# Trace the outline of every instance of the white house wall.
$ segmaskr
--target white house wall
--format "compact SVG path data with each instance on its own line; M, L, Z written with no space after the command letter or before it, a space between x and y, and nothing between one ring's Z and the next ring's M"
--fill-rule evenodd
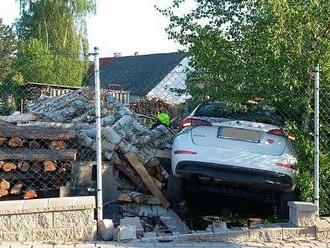
M188 94L180 95L175 92L174 92L170 89L186 89L186 85L185 83L187 79L187 75L186 72L189 66L189 58L185 58L158 84L158 85L147 94L147 98L149 99L154 98L160 98L171 104L179 104L184 102L191 97Z

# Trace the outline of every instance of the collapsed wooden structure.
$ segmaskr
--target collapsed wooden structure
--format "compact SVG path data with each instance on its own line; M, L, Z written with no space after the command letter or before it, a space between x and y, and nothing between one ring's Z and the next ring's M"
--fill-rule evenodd
M70 172L72 164L76 161L94 161L96 148L95 137L96 131L95 120L94 91L90 88L84 88L62 96L42 99L28 107L28 113L0 117L0 197L10 194L17 194L24 193L26 198L38 197L38 190L47 189L47 185L58 188L70 182ZM160 150L172 139L173 135L165 126L159 126L152 129L140 123L133 112L115 99L110 92L104 89L101 93L102 101L102 145L103 159L111 164L121 174L120 178L125 178L135 189L135 194L124 189L120 195L118 201L125 204L130 202L148 204L160 204L167 209L170 205L164 194L164 189L168 176L167 172L161 165L157 157L162 153L168 154ZM37 175L41 175L45 179L40 182L33 182Z

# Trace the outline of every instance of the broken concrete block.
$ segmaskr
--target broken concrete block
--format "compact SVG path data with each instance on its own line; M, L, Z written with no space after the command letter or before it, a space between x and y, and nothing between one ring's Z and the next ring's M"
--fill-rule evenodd
M136 231L136 226L134 225L130 225L126 226L119 226L115 229L114 234L114 240L119 241L127 241L132 240L137 238Z
M145 232L143 237L146 238L153 238L157 237L157 233L154 231L152 232Z
M213 222L212 225L212 232L221 232L228 231L227 225L226 222Z
M289 215L290 223L298 227L311 227L315 225L316 217L316 213L317 207L315 204L308 202L288 202L289 210Z
M249 218L248 221L248 226L250 227L254 227L260 225L262 225L264 222L264 220L260 218Z
M120 226L125 226L134 225L136 228L136 234L139 236L143 236L144 230L141 224L140 219L139 217L127 217L120 220Z
M108 241L112 240L114 235L114 225L112 220L110 219L105 219L99 222L98 229L99 233L101 236L103 240Z
M124 213L137 216L144 217L159 217L160 221L174 234L178 234L176 233L182 234L189 233L189 229L186 225L175 212L169 209L167 209L161 206L157 205L125 204L127 205L122 206Z

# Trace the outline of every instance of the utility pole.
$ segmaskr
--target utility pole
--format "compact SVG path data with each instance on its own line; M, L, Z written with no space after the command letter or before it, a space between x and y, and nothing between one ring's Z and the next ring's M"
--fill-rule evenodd
M314 94L315 99L314 114L314 146L315 144L314 151L314 202L317 207L317 212L316 214L318 218L319 216L319 197L320 199L319 190L320 187L319 182L319 167L320 145L319 140L320 136L319 131L319 102L320 80L320 68L318 64L315 69L314 84Z

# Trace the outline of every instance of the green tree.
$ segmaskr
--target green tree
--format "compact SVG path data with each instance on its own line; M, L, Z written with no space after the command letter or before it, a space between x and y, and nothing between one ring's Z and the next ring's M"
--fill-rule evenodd
M191 59L191 66L195 69L191 73L187 91L196 99L200 99L206 95L211 98L243 103L250 99L263 99L265 104L271 104L283 110L289 119L299 124L304 130L308 130L311 112L312 96L312 86L310 78L311 69L318 61L322 68L322 84L329 84L329 57L330 45L329 41L330 29L328 19L330 8L327 2L314 0L300 1L260 0L253 1L221 0L196 0L196 8L182 15L177 14L185 0L174 0L171 7L160 12L170 17L171 23L168 29L170 37L177 40L187 48L187 52Z
M17 57L16 68L23 74L25 82L42 82L53 83L55 80L55 75L53 74L54 68L54 64L52 52L48 48L45 43L41 40L33 39L29 41L21 41L18 47L19 47Z
M16 43L14 34L9 26L4 25L2 22L2 18L0 18L0 81L2 81L6 78L8 77L12 70L12 65L13 59L12 55L16 48Z
M14 97L16 93L15 88L15 84L13 80L15 73L13 69L13 54L16 49L16 43L14 34L9 26L4 25L0 17L0 114L6 114L12 110L16 105L15 99Z
M87 69L87 59L82 55L87 51L88 47L85 17L89 14L95 13L95 0L20 0L21 8L21 18L16 24L18 36L23 45L19 47L18 60L20 71L26 79L34 81L38 79L40 83L51 83L73 85L81 85ZM51 73L46 72L35 79L31 78L31 73L21 69L25 68L19 63L28 64L37 63L34 68L39 66L40 62L35 61L37 56L42 61L49 61L50 53L52 57L53 63L49 63ZM34 57L30 55L34 51L38 54ZM25 50L29 50L28 54L24 54ZM45 59L40 57L45 55ZM33 61L29 61L30 57ZM42 51L46 52L43 55ZM29 41L33 39L32 43Z

